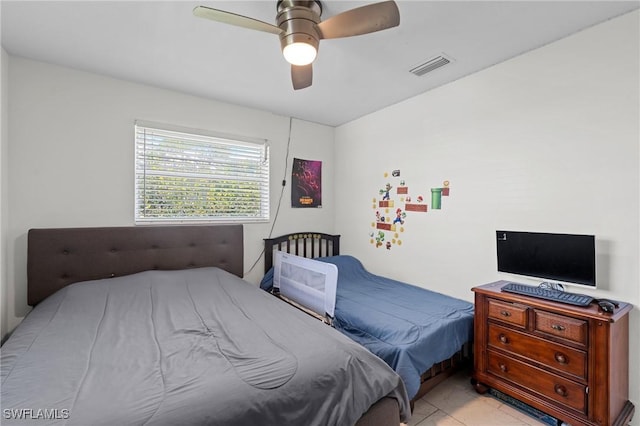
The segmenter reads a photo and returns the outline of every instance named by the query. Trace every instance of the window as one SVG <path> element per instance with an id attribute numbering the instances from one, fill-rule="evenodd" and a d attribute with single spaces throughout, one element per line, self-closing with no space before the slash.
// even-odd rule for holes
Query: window
<path id="1" fill-rule="evenodd" d="M 135 223 L 172 222 L 253 222 L 269 220 L 269 153 L 266 141 L 240 140 L 234 137 L 221 137 L 201 131 L 188 130 L 136 121 L 135 131 Z"/>

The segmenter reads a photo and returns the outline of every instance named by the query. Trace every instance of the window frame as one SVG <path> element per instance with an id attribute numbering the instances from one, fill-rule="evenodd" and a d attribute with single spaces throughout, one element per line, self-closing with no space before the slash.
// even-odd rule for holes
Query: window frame
<path id="1" fill-rule="evenodd" d="M 267 139 L 252 138 L 178 126 L 139 120 L 135 120 L 134 126 L 134 224 L 139 225 L 148 225 L 226 223 L 264 223 L 270 221 L 270 166 L 269 145 Z M 256 173 L 255 177 L 248 179 L 240 175 L 229 174 L 228 179 L 237 179 L 243 183 L 258 183 L 258 215 L 246 215 L 216 214 L 196 216 L 181 215 L 163 216 L 145 216 L 145 209 L 141 205 L 145 205 L 148 198 L 146 185 L 148 181 L 147 164 L 150 150 L 140 146 L 140 133 L 145 130 L 149 130 L 162 138 L 162 133 L 169 134 L 186 145 L 185 141 L 200 141 L 200 148 L 212 143 L 211 149 L 229 152 L 235 147 L 245 151 L 249 148 L 252 152 L 249 170 Z M 201 175 L 190 174 L 184 170 L 175 171 L 167 167 L 159 170 L 173 176 L 194 179 L 204 179 Z M 246 170 L 248 157 L 242 156 L 238 162 L 230 164 L 241 166 Z M 261 151 L 262 160 L 255 169 L 250 166 L 257 163 L 257 151 Z M 211 166 L 221 163 L 210 162 Z M 181 140 L 180 135 L 186 136 Z M 143 167 L 140 162 L 145 162 Z"/>

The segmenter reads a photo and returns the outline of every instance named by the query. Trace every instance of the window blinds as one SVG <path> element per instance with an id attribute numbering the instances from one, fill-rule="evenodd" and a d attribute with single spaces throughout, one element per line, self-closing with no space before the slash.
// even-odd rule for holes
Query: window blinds
<path id="1" fill-rule="evenodd" d="M 269 220 L 269 152 L 267 142 L 257 143 L 203 134 L 192 133 L 142 124 L 135 124 L 135 223 L 153 222 L 214 221 L 252 222 Z"/>

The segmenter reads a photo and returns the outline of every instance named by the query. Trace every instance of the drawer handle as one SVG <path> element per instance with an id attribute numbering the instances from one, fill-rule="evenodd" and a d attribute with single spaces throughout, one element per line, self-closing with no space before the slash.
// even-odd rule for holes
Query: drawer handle
<path id="1" fill-rule="evenodd" d="M 505 363 L 501 363 L 500 362 L 499 367 L 501 371 L 506 373 L 508 370 L 507 365 L 503 364 Z"/>
<path id="2" fill-rule="evenodd" d="M 556 352 L 554 357 L 557 362 L 561 364 L 565 364 L 567 363 L 567 359 L 565 355 L 559 352 Z"/>
<path id="3" fill-rule="evenodd" d="M 500 342 L 504 344 L 508 344 L 509 342 L 509 340 L 507 336 L 503 334 L 500 334 L 499 337 Z"/>
<path id="4" fill-rule="evenodd" d="M 564 386 L 555 384 L 554 389 L 555 393 L 561 396 L 566 397 L 568 393 L 567 392 L 566 388 Z"/>
<path id="5" fill-rule="evenodd" d="M 565 329 L 566 328 L 562 325 L 558 324 L 553 324 L 552 323 L 551 328 L 557 331 L 564 331 Z"/>
<path id="6" fill-rule="evenodd" d="M 503 310 L 499 313 L 503 316 L 508 317 L 512 316 L 511 315 L 511 313 L 507 311 Z"/>

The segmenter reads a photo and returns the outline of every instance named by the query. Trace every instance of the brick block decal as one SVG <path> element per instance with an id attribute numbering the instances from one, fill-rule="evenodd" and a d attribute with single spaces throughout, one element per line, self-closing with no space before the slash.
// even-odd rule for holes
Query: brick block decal
<path id="1" fill-rule="evenodd" d="M 405 211 L 420 212 L 427 212 L 428 208 L 427 204 L 405 204 Z"/>

